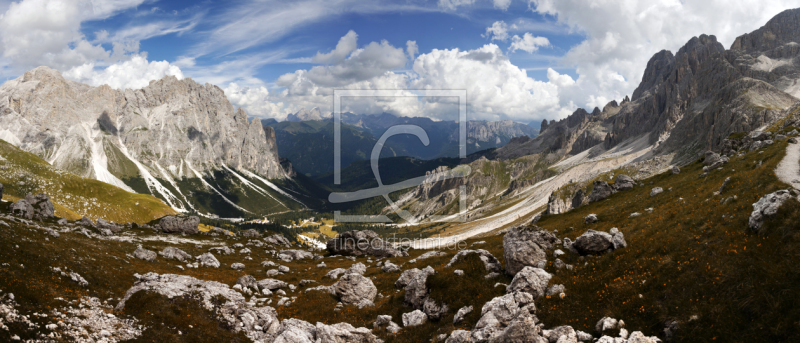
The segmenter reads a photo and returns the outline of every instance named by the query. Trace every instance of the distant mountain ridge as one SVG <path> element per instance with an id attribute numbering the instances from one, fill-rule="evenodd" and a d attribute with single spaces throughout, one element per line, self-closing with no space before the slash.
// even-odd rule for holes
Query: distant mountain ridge
<path id="1" fill-rule="evenodd" d="M 398 117 L 389 113 L 373 114 L 364 114 L 342 113 L 343 139 L 348 147 L 342 149 L 342 168 L 354 161 L 368 159 L 375 144 L 388 128 L 397 125 L 416 125 L 424 129 L 430 140 L 430 145 L 424 146 L 415 135 L 397 135 L 388 140 L 382 152 L 382 157 L 406 156 L 424 160 L 429 160 L 446 157 L 457 157 L 459 153 L 458 123 L 454 121 L 437 121 L 424 117 Z M 332 117 L 320 115 L 317 108 L 310 111 L 303 111 L 290 115 L 287 121 L 281 122 L 270 121 L 263 124 L 275 129 L 277 142 L 281 156 L 291 160 L 295 168 L 302 173 L 310 175 L 324 174 L 333 170 L 333 126 Z M 467 121 L 467 154 L 502 146 L 514 138 L 524 136 L 535 137 L 539 131 L 527 125 L 507 120 L 501 121 Z M 318 118 L 325 118 L 320 120 L 297 120 L 304 118 Z"/>

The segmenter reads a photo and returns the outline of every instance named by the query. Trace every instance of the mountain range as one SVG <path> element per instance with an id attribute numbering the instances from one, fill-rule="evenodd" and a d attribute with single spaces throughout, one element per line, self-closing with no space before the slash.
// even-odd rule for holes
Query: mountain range
<path id="1" fill-rule="evenodd" d="M 426 160 L 448 157 L 458 157 L 459 153 L 458 123 L 454 121 L 437 121 L 424 117 L 398 117 L 389 113 L 367 115 L 363 114 L 343 113 L 341 118 L 342 138 L 342 166 L 345 167 L 355 161 L 368 159 L 376 142 L 390 127 L 398 125 L 415 125 L 424 129 L 430 140 L 429 145 L 423 145 L 416 136 L 400 135 L 394 136 L 387 141 L 381 153 L 381 157 L 398 157 L 403 156 Z M 318 107 L 308 111 L 304 110 L 290 115 L 285 122 L 265 121 L 264 125 L 274 128 L 280 156 L 289 159 L 298 171 L 310 176 L 322 174 L 333 171 L 333 136 L 334 125 L 330 115 L 321 116 Z M 513 138 L 522 136 L 535 137 L 539 131 L 527 125 L 508 120 L 501 121 L 467 121 L 466 130 L 466 146 L 468 154 L 478 151 L 501 147 Z"/>

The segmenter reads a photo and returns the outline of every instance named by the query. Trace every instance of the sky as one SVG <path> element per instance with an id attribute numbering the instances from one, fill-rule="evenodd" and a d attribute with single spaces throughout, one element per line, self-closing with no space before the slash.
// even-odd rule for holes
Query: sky
<path id="1" fill-rule="evenodd" d="M 631 94 L 640 81 L 649 58 L 663 48 L 675 52 L 695 35 L 712 34 L 727 48 L 738 35 L 755 30 L 784 9 L 800 7 L 800 0 L 430 0 L 309 0 L 287 1 L 257 0 L 209 1 L 107 0 L 26 0 L 14 2 L 0 0 L 0 75 L 11 80 L 36 67 L 48 66 L 59 70 L 66 78 L 96 86 L 105 84 L 118 89 L 145 87 L 150 81 L 171 75 L 221 87 L 235 107 L 242 107 L 251 116 L 284 120 L 288 114 L 317 107 L 324 113 L 332 112 L 334 89 L 396 90 L 397 98 L 360 98 L 344 102 L 342 110 L 368 114 L 386 112 L 399 115 L 449 119 L 454 111 L 445 99 L 410 97 L 407 90 L 450 89 L 467 91 L 467 115 L 470 120 L 512 120 L 525 123 L 564 118 L 580 107 L 590 110 Z"/>

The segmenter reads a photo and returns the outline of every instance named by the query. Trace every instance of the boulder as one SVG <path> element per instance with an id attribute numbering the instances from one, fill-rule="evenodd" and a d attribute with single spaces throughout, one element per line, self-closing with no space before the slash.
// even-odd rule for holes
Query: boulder
<path id="1" fill-rule="evenodd" d="M 415 311 L 407 313 L 402 314 L 402 319 L 404 327 L 408 327 L 417 326 L 421 325 L 427 322 L 427 315 L 423 312 L 419 310 L 415 310 Z"/>
<path id="2" fill-rule="evenodd" d="M 553 296 L 557 296 L 566 291 L 565 286 L 562 284 L 557 284 L 548 288 L 545 293 L 545 296 L 549 297 Z"/>
<path id="3" fill-rule="evenodd" d="M 673 166 L 671 169 L 671 173 L 674 175 L 680 174 L 680 168 L 677 166 Z"/>
<path id="4" fill-rule="evenodd" d="M 396 280 L 395 285 L 396 288 L 405 288 L 408 284 L 416 275 L 416 274 L 420 272 L 421 270 L 417 268 L 413 268 L 413 269 L 406 270 L 402 272 L 400 277 Z"/>
<path id="5" fill-rule="evenodd" d="M 243 270 L 245 267 L 246 266 L 242 263 L 232 263 L 231 265 L 231 269 L 238 270 Z"/>
<path id="6" fill-rule="evenodd" d="M 752 205 L 754 208 L 749 218 L 748 227 L 752 230 L 756 231 L 760 230 L 766 217 L 774 215 L 785 202 L 793 197 L 788 190 L 780 190 L 773 193 L 767 194 Z"/>
<path id="7" fill-rule="evenodd" d="M 359 262 L 354 264 L 349 268 L 345 271 L 345 274 L 349 274 L 353 273 L 357 274 L 362 275 L 366 272 L 366 267 L 363 263 Z"/>
<path id="8" fill-rule="evenodd" d="M 364 301 L 374 302 L 374 300 L 377 294 L 377 289 L 371 280 L 359 274 L 352 273 L 343 275 L 337 282 L 332 285 L 334 291 L 340 302 L 346 305 L 357 305 Z"/>
<path id="9" fill-rule="evenodd" d="M 612 236 L 612 241 L 613 249 L 618 249 L 627 247 L 627 242 L 625 241 L 624 234 L 621 232 L 615 227 L 611 228 L 609 232 Z"/>
<path id="10" fill-rule="evenodd" d="M 256 282 L 258 288 L 262 290 L 265 289 L 272 291 L 273 290 L 288 287 L 288 283 L 285 282 L 280 280 L 268 278 L 267 279 L 263 279 Z"/>
<path id="11" fill-rule="evenodd" d="M 434 269 L 429 266 L 414 275 L 405 287 L 405 302 L 416 309 L 422 309 L 429 292 L 426 285 L 428 276 L 435 274 Z"/>
<path id="12" fill-rule="evenodd" d="M 635 184 L 635 182 L 632 178 L 627 175 L 622 174 L 618 174 L 620 175 L 617 175 L 615 181 L 614 186 L 613 186 L 616 191 L 621 191 L 628 190 L 634 188 Z"/>
<path id="13" fill-rule="evenodd" d="M 291 249 L 293 250 L 283 250 L 278 254 L 278 258 L 285 262 L 291 262 L 295 260 L 311 259 L 315 256 L 311 252 L 300 250 Z"/>
<path id="14" fill-rule="evenodd" d="M 593 188 L 588 198 L 589 203 L 598 201 L 603 200 L 607 198 L 615 192 L 614 188 L 610 186 L 607 182 L 603 181 L 593 181 Z"/>
<path id="15" fill-rule="evenodd" d="M 596 214 L 589 214 L 584 218 L 585 224 L 587 224 L 596 223 L 598 220 L 598 218 Z"/>
<path id="16" fill-rule="evenodd" d="M 210 253 L 206 253 L 201 255 L 196 258 L 197 259 L 201 266 L 205 266 L 209 267 L 218 268 L 220 267 L 220 262 L 216 259 L 214 255 Z"/>
<path id="17" fill-rule="evenodd" d="M 540 335 L 542 330 L 537 326 L 533 317 L 536 311 L 533 295 L 523 292 L 514 292 L 492 299 L 481 308 L 481 317 L 472 333 L 472 338 L 478 341 L 507 342 L 533 342 L 542 343 L 547 342 Z"/>
<path id="18" fill-rule="evenodd" d="M 589 230 L 577 238 L 572 246 L 582 255 L 592 254 L 593 255 L 601 254 L 613 248 L 613 239 L 612 235 L 607 233 L 593 230 Z"/>
<path id="19" fill-rule="evenodd" d="M 247 229 L 249 230 L 245 230 L 240 233 L 241 236 L 247 238 L 257 238 L 261 236 L 261 234 L 257 231 L 254 229 Z"/>
<path id="20" fill-rule="evenodd" d="M 180 249 L 173 247 L 167 247 L 158 253 L 163 257 L 167 259 L 173 259 L 182 262 L 189 260 L 192 256 Z"/>
<path id="21" fill-rule="evenodd" d="M 513 275 L 526 266 L 535 266 L 542 261 L 546 261 L 546 255 L 545 251 L 551 249 L 558 240 L 552 233 L 542 230 L 531 230 L 521 227 L 514 227 L 504 236 L 503 241 L 504 258 L 506 265 L 506 274 Z"/>
<path id="22" fill-rule="evenodd" d="M 454 316 L 453 323 L 455 325 L 463 321 L 464 317 L 473 311 L 473 306 L 469 305 L 471 306 L 467 306 L 463 307 L 457 311 L 456 315 Z"/>
<path id="23" fill-rule="evenodd" d="M 256 280 L 253 276 L 249 275 L 245 275 L 237 279 L 236 285 L 240 286 L 244 289 L 251 289 L 255 291 L 259 291 L 259 287 Z"/>
<path id="24" fill-rule="evenodd" d="M 200 221 L 198 217 L 194 216 L 176 215 L 169 215 L 161 218 L 158 224 L 155 225 L 156 229 L 164 233 L 197 234 L 201 232 L 198 229 Z"/>
<path id="25" fill-rule="evenodd" d="M 394 264 L 389 261 L 387 261 L 381 268 L 383 272 L 391 273 L 392 272 L 399 272 L 400 270 L 399 266 L 398 266 Z"/>
<path id="26" fill-rule="evenodd" d="M 41 220 L 53 218 L 55 217 L 54 206 L 47 194 L 41 193 L 40 194 L 34 195 L 28 194 L 25 198 L 26 202 L 32 206 L 33 210 L 33 219 Z"/>
<path id="27" fill-rule="evenodd" d="M 595 328 L 597 332 L 602 334 L 604 331 L 609 330 L 613 330 L 618 329 L 620 328 L 619 321 L 613 318 L 609 317 L 603 317 L 596 323 Z"/>
<path id="28" fill-rule="evenodd" d="M 706 151 L 704 155 L 704 159 L 703 164 L 707 166 L 710 166 L 719 161 L 720 157 L 720 155 L 712 151 Z M 760 139 L 755 139 L 758 140 Z"/>
<path id="29" fill-rule="evenodd" d="M 287 247 L 291 247 L 291 242 L 285 237 L 281 234 L 276 234 L 265 238 L 264 237 L 264 241 L 271 244 L 276 245 L 282 245 Z"/>
<path id="30" fill-rule="evenodd" d="M 157 255 L 154 251 L 152 251 L 145 249 L 140 246 L 133 252 L 133 256 L 139 259 L 141 259 L 150 262 L 154 261 L 156 259 Z"/>
<path id="31" fill-rule="evenodd" d="M 34 211 L 32 206 L 24 199 L 21 199 L 9 206 L 9 212 L 14 216 L 21 218 L 32 220 Z"/>
<path id="32" fill-rule="evenodd" d="M 332 279 L 338 279 L 339 275 L 345 273 L 346 271 L 345 269 L 341 268 L 337 268 L 328 272 L 325 276 Z"/>
<path id="33" fill-rule="evenodd" d="M 564 326 L 560 326 L 552 329 L 546 337 L 550 343 L 556 343 L 561 342 L 563 343 L 570 342 L 570 343 L 578 341 L 576 331 L 570 326 L 566 325 Z"/>
<path id="34" fill-rule="evenodd" d="M 513 280 L 506 288 L 507 292 L 511 293 L 517 291 L 521 291 L 529 293 L 535 298 L 544 296 L 549 282 L 553 275 L 548 273 L 543 269 L 526 266 L 514 276 Z"/>
<path id="35" fill-rule="evenodd" d="M 96 225 L 97 229 L 102 230 L 108 230 L 112 232 L 113 233 L 117 233 L 121 232 L 124 228 L 122 226 L 112 222 L 108 222 L 102 218 L 98 218 Z"/>
<path id="36" fill-rule="evenodd" d="M 657 195 L 663 192 L 663 189 L 660 187 L 655 187 L 651 189 L 650 196 L 652 197 Z"/>
<path id="37" fill-rule="evenodd" d="M 407 256 L 408 254 L 403 251 L 398 250 L 382 240 L 374 231 L 368 230 L 355 230 L 342 233 L 335 238 L 328 241 L 326 247 L 329 252 L 336 255 L 343 255 L 356 256 L 369 255 L 379 257 L 394 257 Z"/>

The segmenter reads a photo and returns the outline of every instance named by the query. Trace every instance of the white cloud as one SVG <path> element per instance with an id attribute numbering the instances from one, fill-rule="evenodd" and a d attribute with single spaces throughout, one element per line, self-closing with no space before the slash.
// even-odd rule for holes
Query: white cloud
<path id="1" fill-rule="evenodd" d="M 288 113 L 284 109 L 284 104 L 281 102 L 274 103 L 270 101 L 270 94 L 266 87 L 262 86 L 248 87 L 241 86 L 236 83 L 229 83 L 227 87 L 223 89 L 227 97 L 233 105 L 244 108 L 248 115 L 264 118 L 272 117 L 278 119 L 284 119 Z"/>
<path id="2" fill-rule="evenodd" d="M 528 77 L 525 71 L 512 64 L 496 44 L 488 44 L 478 49 L 466 51 L 457 49 L 445 50 L 434 50 L 429 53 L 420 55 L 414 63 L 413 71 L 419 76 L 411 83 L 412 88 L 425 89 L 467 89 L 470 119 L 506 119 L 529 120 L 544 113 L 553 114 L 558 111 L 559 96 L 557 87 L 553 84 L 532 79 Z"/>
<path id="3" fill-rule="evenodd" d="M 410 40 L 406 42 L 407 49 L 406 47 L 406 50 L 408 55 L 411 60 L 414 60 L 416 56 L 419 52 L 419 48 L 416 42 L 417 41 L 410 41 Z"/>
<path id="4" fill-rule="evenodd" d="M 474 4 L 475 0 L 439 0 L 439 7 L 450 10 L 454 10 L 461 6 Z"/>
<path id="5" fill-rule="evenodd" d="M 83 82 L 95 86 L 106 84 L 115 89 L 137 89 L 147 86 L 151 80 L 158 80 L 168 75 L 172 75 L 180 79 L 184 77 L 179 67 L 170 64 L 166 61 L 152 61 L 148 62 L 144 56 L 136 55 L 127 61 L 109 66 L 104 69 L 98 71 L 93 63 L 89 63 L 73 68 L 63 73 L 65 77 L 79 82 Z"/>
<path id="6" fill-rule="evenodd" d="M 305 94 L 314 88 L 309 86 L 306 81 L 325 87 L 339 87 L 374 78 L 394 69 L 402 67 L 407 63 L 406 55 L 403 49 L 394 47 L 385 40 L 380 43 L 372 42 L 363 48 L 353 50 L 346 59 L 339 60 L 337 64 L 322 66 L 316 66 L 307 71 L 301 70 L 291 74 L 286 74 L 280 77 L 277 82 L 281 86 L 288 87 L 290 91 L 300 94 Z M 328 54 L 334 54 L 339 48 L 339 44 L 336 49 Z"/>
<path id="7" fill-rule="evenodd" d="M 494 7 L 498 9 L 500 9 L 504 11 L 508 9 L 511 3 L 511 0 L 493 0 Z"/>
<path id="8" fill-rule="evenodd" d="M 313 62 L 325 64 L 337 64 L 344 60 L 349 54 L 357 48 L 357 38 L 358 36 L 354 31 L 350 30 L 345 36 L 341 37 L 335 49 L 328 53 L 323 54 L 318 52 L 312 59 Z"/>
<path id="9" fill-rule="evenodd" d="M 491 26 L 486 28 L 486 32 L 481 36 L 488 38 L 492 40 L 506 41 L 509 37 L 508 30 L 508 25 L 503 21 L 496 21 Z"/>
<path id="10" fill-rule="evenodd" d="M 119 12 L 140 5 L 145 0 L 116 0 L 110 1 L 92 0 L 64 0 L 58 1 L 36 0 L 23 0 L 9 5 L 7 10 L 0 17 L 0 50 L 2 50 L 3 63 L 16 74 L 43 64 L 62 70 L 96 61 L 109 61 L 116 57 L 113 51 L 106 51 L 102 46 L 89 43 L 80 31 L 82 21 L 105 19 Z"/>
<path id="11" fill-rule="evenodd" d="M 608 0 L 601 2 L 590 0 L 531 0 L 530 5 L 532 11 L 542 14 L 555 16 L 559 23 L 586 36 L 584 41 L 570 49 L 562 59 L 561 64 L 576 68 L 578 77 L 572 86 L 559 87 L 562 106 L 567 107 L 572 103 L 588 108 L 601 107 L 608 101 L 630 95 L 640 82 L 647 62 L 654 53 L 666 48 L 674 53 L 692 37 L 702 34 L 714 34 L 727 49 L 737 36 L 757 29 L 779 12 L 797 6 L 796 1 L 781 0 L 775 1 L 748 0 L 736 1 L 717 0 L 701 1 L 651 0 Z"/>
<path id="12" fill-rule="evenodd" d="M 510 51 L 513 52 L 517 50 L 522 50 L 527 52 L 532 53 L 536 51 L 541 47 L 545 47 L 550 46 L 549 40 L 545 37 L 534 36 L 529 33 L 525 33 L 522 38 L 515 34 L 512 38 L 512 42 L 510 47 Z"/>

